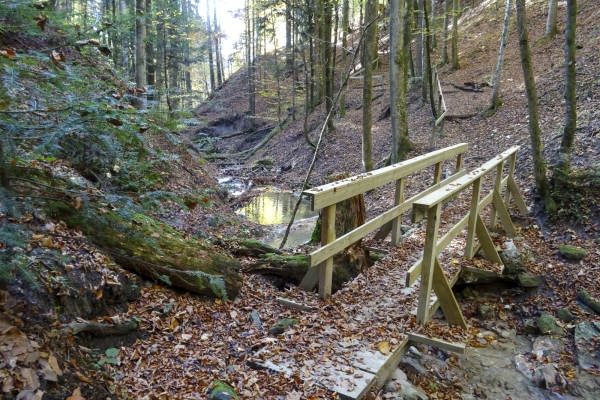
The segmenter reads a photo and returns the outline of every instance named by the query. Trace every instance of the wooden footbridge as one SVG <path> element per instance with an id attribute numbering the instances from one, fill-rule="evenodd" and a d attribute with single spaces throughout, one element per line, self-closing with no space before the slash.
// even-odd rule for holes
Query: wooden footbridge
<path id="1" fill-rule="evenodd" d="M 303 193 L 312 199 L 312 210 L 322 210 L 321 247 L 309 255 L 309 271 L 300 285 L 304 290 L 281 300 L 281 304 L 304 310 L 303 318 L 314 322 L 314 330 L 325 336 L 335 336 L 336 329 L 330 328 L 328 319 L 346 319 L 340 326 L 349 334 L 341 341 L 311 343 L 310 332 L 303 333 L 305 347 L 299 347 L 298 339 L 280 335 L 278 347 L 263 346 L 252 362 L 256 365 L 297 376 L 302 380 L 331 389 L 346 399 L 361 399 L 373 386 L 380 387 L 388 380 L 411 344 L 421 343 L 460 353 L 464 352 L 468 335 L 467 324 L 451 289 L 462 271 L 477 272 L 486 275 L 502 274 L 503 264 L 489 230 L 512 238 L 518 235 L 509 215 L 509 206 L 514 205 L 521 214 L 527 214 L 528 210 L 515 182 L 514 175 L 518 146 L 511 147 L 469 173 L 463 169 L 463 157 L 468 148 L 468 144 L 458 144 L 377 170 L 314 188 Z M 383 239 L 391 234 L 391 241 L 400 252 L 394 260 L 394 266 L 385 270 L 376 266 L 331 297 L 333 256 L 376 230 L 375 238 Z M 392 208 L 343 236 L 335 238 L 336 203 L 389 183 L 395 183 L 394 204 Z M 434 167 L 431 187 L 407 199 L 404 195 L 408 176 L 425 171 Z M 401 241 L 401 217 L 407 211 L 411 211 L 413 223 L 426 219 L 424 226 L 413 238 Z M 312 359 L 288 357 L 283 359 L 277 350 L 281 347 L 294 347 L 299 354 L 313 354 L 316 359 L 328 348 L 325 354 L 343 354 L 322 358 L 320 363 Z M 457 208 L 461 196 L 470 196 L 467 207 L 451 212 L 455 222 L 440 228 L 444 205 L 454 199 L 446 208 Z M 364 298 L 366 306 L 345 310 L 344 299 Z M 439 306 L 448 324 L 428 322 Z M 414 261 L 415 250 L 402 252 L 408 244 L 422 248 L 422 257 Z M 442 180 L 444 162 L 454 164 L 454 173 Z M 385 297 L 373 298 L 374 285 L 384 288 Z M 390 340 L 390 351 L 379 342 L 379 348 L 373 340 Z M 310 296 L 309 292 L 317 285 L 320 300 Z M 457 245 L 461 245 L 463 251 L 457 256 Z M 370 327 L 379 323 L 379 327 L 374 333 Z M 386 322 L 382 322 L 382 313 L 387 313 Z M 490 219 L 486 223 L 482 214 Z M 465 215 L 456 217 L 458 211 Z M 334 311 L 324 311 L 330 306 Z"/>

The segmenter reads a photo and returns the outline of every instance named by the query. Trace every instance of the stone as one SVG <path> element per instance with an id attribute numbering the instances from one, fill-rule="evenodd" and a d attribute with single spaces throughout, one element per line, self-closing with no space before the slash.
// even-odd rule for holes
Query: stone
<path id="1" fill-rule="evenodd" d="M 529 274 L 518 274 L 517 277 L 519 284 L 523 287 L 528 288 L 532 288 L 541 286 L 543 282 L 543 280 L 541 276 L 537 276 Z"/>
<path id="2" fill-rule="evenodd" d="M 544 357 L 548 357 L 552 353 L 560 354 L 563 351 L 564 347 L 561 340 L 544 335 L 536 338 L 532 346 L 532 353 L 536 355 L 539 358 Z"/>
<path id="3" fill-rule="evenodd" d="M 421 367 L 420 363 L 413 359 L 409 357 L 405 357 L 403 360 L 403 368 L 408 369 L 417 374 L 425 376 L 427 373 L 426 369 L 422 366 Z"/>
<path id="4" fill-rule="evenodd" d="M 272 335 L 277 335 L 281 334 L 289 327 L 294 325 L 298 322 L 296 319 L 290 318 L 284 318 L 274 325 L 269 329 L 268 333 Z"/>
<path id="5" fill-rule="evenodd" d="M 543 366 L 539 366 L 535 368 L 533 373 L 534 377 L 534 381 L 537 386 L 541 387 L 545 387 L 545 383 L 543 373 Z"/>
<path id="6" fill-rule="evenodd" d="M 556 365 L 552 363 L 551 363 L 544 365 L 542 368 L 542 374 L 546 387 L 549 388 L 556 385 L 556 375 L 558 371 L 558 369 Z"/>
<path id="7" fill-rule="evenodd" d="M 401 369 L 397 368 L 394 371 L 394 372 L 391 377 L 392 380 L 408 380 L 407 376 Z"/>
<path id="8" fill-rule="evenodd" d="M 557 315 L 558 319 L 563 322 L 567 323 L 572 322 L 575 318 L 573 314 L 566 308 L 562 308 L 558 310 Z"/>
<path id="9" fill-rule="evenodd" d="M 495 315 L 494 310 L 490 305 L 484 304 L 477 307 L 477 314 L 480 319 L 485 320 L 494 319 Z"/>
<path id="10" fill-rule="evenodd" d="M 600 302 L 591 297 L 591 295 L 587 292 L 583 290 L 580 290 L 578 294 L 578 299 L 597 313 L 600 313 Z"/>
<path id="11" fill-rule="evenodd" d="M 471 299 L 475 297 L 474 296 L 472 290 L 468 287 L 462 291 L 462 296 L 467 299 Z"/>
<path id="12" fill-rule="evenodd" d="M 523 325 L 523 331 L 526 333 L 535 334 L 539 332 L 539 329 L 537 325 L 534 320 L 530 319 L 526 319 Z"/>
<path id="13" fill-rule="evenodd" d="M 470 394 L 462 394 L 460 395 L 462 400 L 476 400 L 476 397 L 474 395 Z"/>
<path id="14" fill-rule="evenodd" d="M 418 359 L 422 358 L 422 354 L 420 353 L 418 349 L 413 346 L 410 346 L 409 351 L 414 357 Z"/>
<path id="15" fill-rule="evenodd" d="M 515 365 L 517 370 L 522 373 L 525 377 L 531 381 L 534 381 L 534 372 L 532 369 L 533 365 L 527 361 L 525 357 L 523 355 L 519 354 L 520 355 L 515 356 Z"/>
<path id="16" fill-rule="evenodd" d="M 537 323 L 538 327 L 542 333 L 548 333 L 553 334 L 560 335 L 564 334 L 564 330 L 557 324 L 556 319 L 552 316 L 548 314 L 544 314 L 538 318 Z"/>
<path id="17" fill-rule="evenodd" d="M 224 382 L 216 380 L 211 386 L 210 400 L 222 400 L 239 399 L 239 397 L 231 386 Z"/>
<path id="18" fill-rule="evenodd" d="M 577 352 L 577 359 L 580 366 L 585 369 L 597 369 L 595 366 L 599 364 L 600 354 L 600 349 L 594 343 L 600 339 L 600 331 L 588 321 L 584 320 L 576 326 L 574 335 L 576 352 Z"/>
<path id="19" fill-rule="evenodd" d="M 505 242 L 505 250 L 500 253 L 500 256 L 505 268 L 504 270 L 506 274 L 511 275 L 516 275 L 522 273 L 526 271 L 525 264 L 522 253 L 517 248 L 512 240 L 508 240 L 510 241 Z"/>
<path id="20" fill-rule="evenodd" d="M 406 380 L 396 381 L 401 387 L 397 392 L 398 396 L 405 400 L 428 400 L 429 398 L 423 390 L 417 386 Z"/>
<path id="21" fill-rule="evenodd" d="M 559 247 L 559 254 L 566 259 L 570 261 L 580 261 L 588 256 L 588 252 L 584 249 L 575 246 L 569 245 L 563 245 Z"/>

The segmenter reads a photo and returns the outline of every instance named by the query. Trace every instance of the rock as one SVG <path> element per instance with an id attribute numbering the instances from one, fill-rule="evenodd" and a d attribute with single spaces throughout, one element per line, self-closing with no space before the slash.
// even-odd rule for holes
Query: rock
<path id="1" fill-rule="evenodd" d="M 401 225 L 401 230 L 402 234 L 405 234 L 412 229 L 414 229 L 411 226 L 407 225 Z"/>
<path id="2" fill-rule="evenodd" d="M 564 334 L 564 330 L 558 325 L 554 317 L 548 314 L 544 314 L 538 318 L 537 323 L 538 327 L 542 333 L 548 333 L 560 335 Z"/>
<path id="3" fill-rule="evenodd" d="M 462 296 L 467 299 L 471 299 L 475 297 L 474 296 L 472 290 L 468 287 L 462 291 Z"/>
<path id="4" fill-rule="evenodd" d="M 530 319 L 527 319 L 524 323 L 523 327 L 523 331 L 526 333 L 535 334 L 539 332 L 539 329 L 534 320 Z"/>
<path id="5" fill-rule="evenodd" d="M 418 359 L 422 358 L 422 354 L 420 353 L 418 349 L 413 346 L 410 346 L 409 351 L 414 357 Z"/>
<path id="6" fill-rule="evenodd" d="M 559 354 L 563 351 L 564 347 L 560 339 L 551 338 L 548 336 L 540 336 L 535 339 L 532 348 L 532 353 L 536 355 L 539 358 L 543 357 L 547 357 L 553 352 Z"/>
<path id="7" fill-rule="evenodd" d="M 577 359 L 580 366 L 585 369 L 597 369 L 598 361 L 600 358 L 600 350 L 595 343 L 596 341 L 600 339 L 600 331 L 592 325 L 589 321 L 585 320 L 580 323 L 576 326 L 574 335 L 576 352 L 577 352 Z"/>
<path id="8" fill-rule="evenodd" d="M 220 215 L 213 214 L 213 215 L 206 216 L 209 218 L 208 221 L 208 226 L 211 227 L 217 227 L 221 225 L 222 225 L 223 221 L 222 217 L 218 216 Z"/>
<path id="9" fill-rule="evenodd" d="M 558 310 L 557 315 L 558 319 L 562 321 L 563 322 L 568 323 L 574 320 L 574 317 L 572 313 L 566 308 L 560 308 L 562 309 Z"/>
<path id="10" fill-rule="evenodd" d="M 541 387 L 545 387 L 545 383 L 543 373 L 543 366 L 539 366 L 534 369 L 534 374 L 533 372 L 534 377 L 534 381 L 537 386 Z"/>
<path id="11" fill-rule="evenodd" d="M 476 400 L 476 397 L 471 394 L 462 394 L 460 395 L 462 400 Z"/>
<path id="12" fill-rule="evenodd" d="M 600 313 L 600 302 L 591 297 L 591 295 L 587 292 L 583 290 L 578 293 L 578 299 L 593 310 L 598 313 Z"/>
<path id="13" fill-rule="evenodd" d="M 424 367 L 420 365 L 417 361 L 409 357 L 405 357 L 402 362 L 403 362 L 403 367 L 404 369 L 408 369 L 415 373 L 423 376 L 427 375 L 427 372 Z"/>
<path id="14" fill-rule="evenodd" d="M 495 315 L 494 310 L 491 306 L 490 306 L 486 304 L 478 306 L 477 310 L 477 314 L 480 319 L 485 320 L 494 319 Z"/>
<path id="15" fill-rule="evenodd" d="M 396 368 L 391 378 L 393 380 L 408 380 L 407 376 L 406 375 L 401 369 L 397 368 Z"/>
<path id="16" fill-rule="evenodd" d="M 289 327 L 294 325 L 298 322 L 296 319 L 290 318 L 284 318 L 274 325 L 269 329 L 268 333 L 272 335 L 277 335 L 281 334 Z"/>
<path id="17" fill-rule="evenodd" d="M 528 274 L 519 274 L 517 277 L 519 284 L 523 287 L 528 288 L 532 288 L 541 286 L 543 282 L 543 280 L 541 276 L 537 276 Z"/>
<path id="18" fill-rule="evenodd" d="M 526 271 L 524 260 L 521 252 L 517 248 L 512 240 L 508 240 L 510 241 L 505 242 L 506 249 L 500 253 L 501 260 L 505 266 L 505 273 L 509 275 L 515 275 Z"/>
<path id="19" fill-rule="evenodd" d="M 515 356 L 515 361 L 516 369 L 520 372 L 528 379 L 531 381 L 534 381 L 534 372 L 532 368 L 534 366 L 530 363 L 529 363 L 523 355 L 519 354 L 520 355 Z"/>
<path id="20" fill-rule="evenodd" d="M 575 246 L 569 245 L 563 245 L 559 247 L 559 254 L 566 259 L 572 261 L 580 261 L 588 256 L 588 252 L 584 249 Z"/>
<path id="21" fill-rule="evenodd" d="M 429 398 L 425 392 L 417 386 L 406 380 L 402 380 L 400 381 L 396 381 L 396 384 L 399 384 L 401 387 L 397 392 L 400 397 L 405 400 L 428 400 Z"/>
<path id="22" fill-rule="evenodd" d="M 215 381 L 211 386 L 210 400 L 224 400 L 237 399 L 239 400 L 239 396 L 237 395 L 232 387 L 226 383 L 221 381 Z"/>
<path id="23" fill-rule="evenodd" d="M 546 387 L 549 388 L 556 385 L 556 375 L 558 371 L 557 365 L 550 363 L 545 365 L 542 368 L 542 374 Z"/>

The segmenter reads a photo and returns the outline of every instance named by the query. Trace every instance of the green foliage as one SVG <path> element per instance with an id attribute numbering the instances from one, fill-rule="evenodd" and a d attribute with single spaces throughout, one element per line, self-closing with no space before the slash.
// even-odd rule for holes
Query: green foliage
<path id="1" fill-rule="evenodd" d="M 117 364 L 118 362 L 117 357 L 119 353 L 119 350 L 115 348 L 110 348 L 105 351 L 106 358 L 99 360 L 97 364 L 100 366 L 106 363 L 111 364 Z"/>

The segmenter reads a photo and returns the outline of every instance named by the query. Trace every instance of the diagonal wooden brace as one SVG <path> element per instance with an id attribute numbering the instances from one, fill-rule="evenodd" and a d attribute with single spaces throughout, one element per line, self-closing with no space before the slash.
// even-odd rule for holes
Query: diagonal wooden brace
<path id="1" fill-rule="evenodd" d="M 447 321 L 449 324 L 461 326 L 463 329 L 467 329 L 467 325 L 450 286 L 444 274 L 441 266 L 437 257 L 436 257 L 434 262 L 433 281 L 433 290 L 440 301 L 440 305 Z"/>
<path id="2" fill-rule="evenodd" d="M 509 238 L 513 238 L 518 236 L 518 233 L 516 231 L 504 202 L 498 190 L 494 189 L 493 194 L 493 204 L 504 229 L 506 233 Z"/>
<path id="3" fill-rule="evenodd" d="M 487 260 L 500 264 L 503 264 L 501 259 L 498 253 L 495 248 L 494 244 L 490 236 L 486 226 L 480 215 L 477 215 L 476 230 L 476 234 L 484 253 Z"/>

